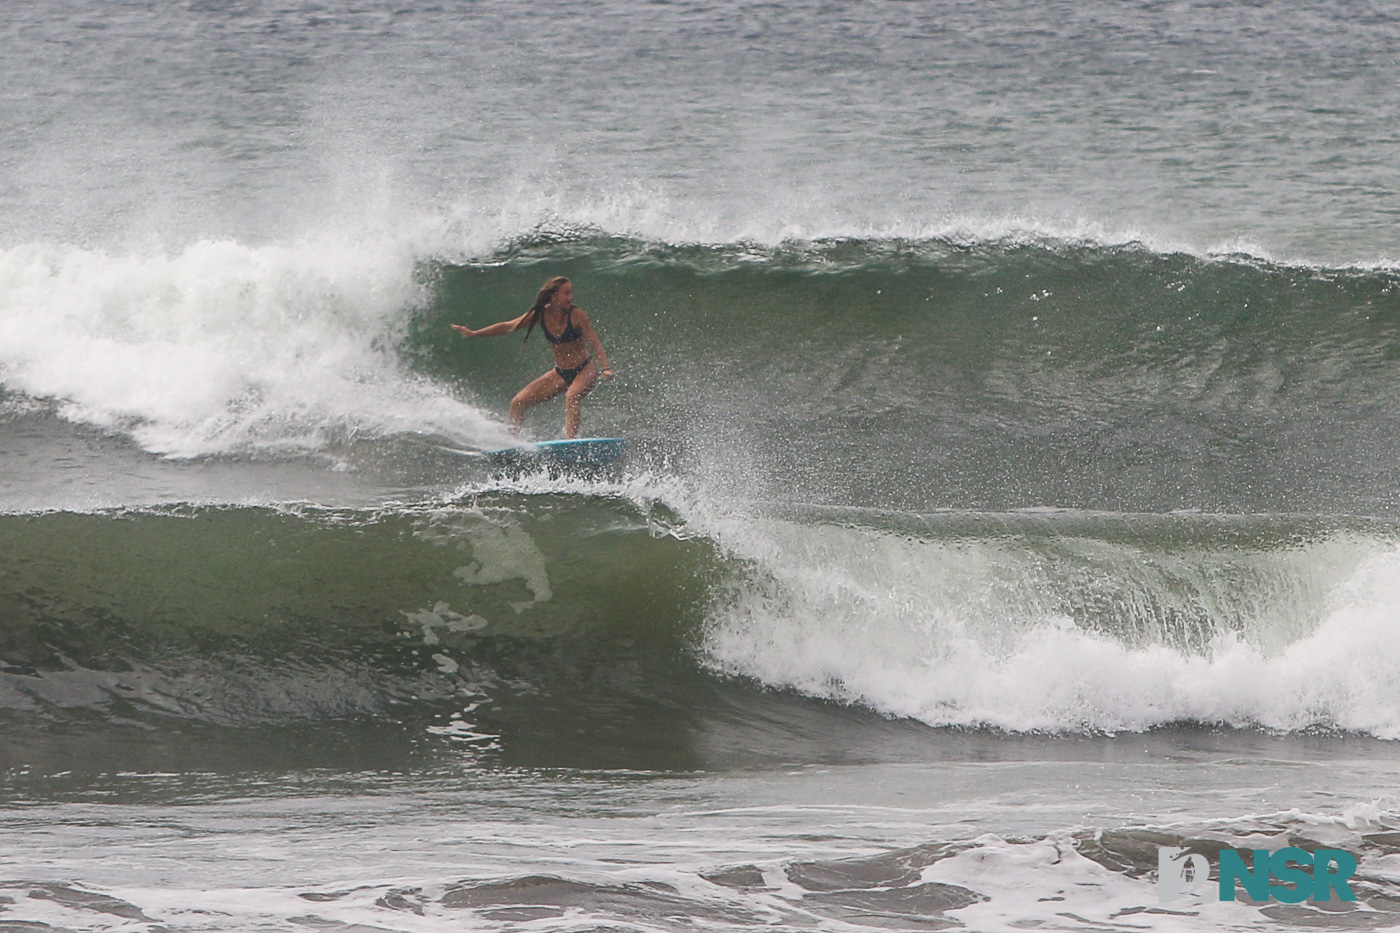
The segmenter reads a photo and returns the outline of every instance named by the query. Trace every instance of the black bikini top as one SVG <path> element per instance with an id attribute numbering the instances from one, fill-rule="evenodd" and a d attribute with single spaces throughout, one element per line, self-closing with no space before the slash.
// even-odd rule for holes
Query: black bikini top
<path id="1" fill-rule="evenodd" d="M 566 313 L 566 327 L 558 336 L 551 334 L 546 326 L 544 312 L 540 312 L 539 325 L 547 341 L 555 345 L 569 343 L 579 340 L 582 336 L 582 331 L 572 322 L 572 306 Z"/>

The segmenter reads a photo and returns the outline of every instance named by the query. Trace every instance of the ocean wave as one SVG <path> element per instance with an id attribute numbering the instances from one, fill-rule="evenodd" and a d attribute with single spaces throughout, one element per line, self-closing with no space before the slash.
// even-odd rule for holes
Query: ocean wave
<path id="1" fill-rule="evenodd" d="M 465 451 L 509 443 L 502 416 L 508 399 L 550 362 L 540 341 L 461 339 L 447 324 L 485 325 L 522 312 L 546 274 L 573 276 L 619 371 L 586 405 L 586 432 L 628 436 L 646 468 L 715 473 L 704 459 L 729 457 L 733 484 L 758 483 L 767 496 L 906 509 L 1058 507 L 1126 511 L 1308 511 L 1389 514 L 1394 508 L 1400 392 L 1390 360 L 1400 346 L 1400 292 L 1394 271 L 1287 267 L 1258 261 L 1157 253 L 1139 244 L 868 239 L 684 247 L 627 237 L 535 233 L 473 262 L 448 262 L 413 238 L 269 246 L 207 241 L 173 253 L 116 253 L 36 244 L 0 252 L 0 381 L 12 416 L 48 412 L 163 458 L 299 459 L 351 472 L 417 456 L 425 441 Z M 541 405 L 526 422 L 528 436 L 557 433 L 558 407 Z"/>
<path id="2" fill-rule="evenodd" d="M 762 505 L 719 504 L 657 483 L 595 487 L 586 495 L 540 478 L 533 489 L 481 490 L 460 504 L 372 512 L 212 508 L 6 517 L 0 526 L 17 543 L 6 563 L 5 706 L 14 710 L 120 707 L 220 723 L 368 715 L 420 704 L 425 712 L 460 696 L 492 697 L 503 708 L 567 694 L 576 714 L 632 703 L 713 710 L 753 689 L 791 691 L 937 726 L 991 727 L 1011 731 L 1141 731 L 1180 721 L 1293 731 L 1324 729 L 1400 738 L 1396 685 L 1397 529 L 1380 521 L 1298 517 L 1114 516 L 1077 513 L 900 515 L 844 510 L 793 515 Z"/>
<path id="3" fill-rule="evenodd" d="M 334 876 L 252 878 L 233 891 L 193 883 L 174 908 L 168 895 L 138 881 L 76 880 L 56 873 L 12 874 L 0 890 L 17 923 L 80 929 L 98 912 L 115 928 L 143 929 L 180 912 L 198 911 L 210 930 L 238 929 L 249 924 L 376 926 L 406 919 L 427 930 L 529 923 L 538 930 L 565 930 L 583 919 L 596 926 L 666 931 L 692 926 L 739 931 L 838 925 L 853 931 L 1022 928 L 1034 917 L 1053 927 L 1066 915 L 1077 925 L 1120 926 L 1130 917 L 1135 927 L 1168 933 L 1248 927 L 1382 929 L 1393 925 L 1400 886 L 1388 866 L 1398 853 L 1396 800 L 1387 796 L 1332 812 L 1276 811 L 1166 825 L 1110 822 L 1094 814 L 1094 825 L 1028 833 L 968 832 L 969 819 L 923 831 L 923 842 L 891 844 L 895 830 L 916 834 L 912 820 L 945 814 L 951 806 L 912 810 L 871 804 L 852 809 L 887 833 L 876 842 L 804 850 L 796 838 L 795 820 L 845 820 L 872 835 L 840 802 L 817 806 L 789 799 L 776 806 L 723 809 L 706 799 L 707 825 L 670 847 L 685 857 L 651 863 L 636 857 L 637 837 L 618 841 L 632 813 L 568 846 L 555 841 L 574 826 L 558 799 L 601 796 L 578 778 L 549 786 L 552 823 L 544 830 L 524 829 L 507 846 L 499 828 L 512 814 L 541 812 L 543 791 L 511 778 L 506 791 L 493 793 L 455 774 L 434 784 L 418 778 L 414 803 L 468 808 L 487 827 L 454 834 L 490 846 L 497 860 L 469 859 L 446 872 L 426 859 L 392 872 L 355 847 L 369 835 L 402 864 L 402 849 L 423 844 L 408 832 L 430 833 L 426 820 L 382 788 L 388 776 L 356 773 L 353 780 L 311 773 L 220 788 L 218 775 L 109 775 L 78 801 L 119 799 L 129 807 L 194 800 L 229 838 L 254 819 L 243 812 L 271 793 L 305 796 L 311 789 L 333 792 L 344 813 L 368 799 L 399 821 L 391 828 L 362 817 L 332 842 L 356 856 L 355 866 Z M 1351 900 L 1253 901 L 1240 889 L 1233 904 L 1190 893 L 1164 902 L 1157 873 L 1160 847 L 1188 849 L 1216 861 L 1221 850 L 1340 849 L 1358 860 L 1359 870 L 1344 877 Z M 637 775 L 588 776 L 628 799 L 647 794 Z M 139 825 L 151 848 L 190 826 Z M 618 859 L 594 854 L 611 844 L 626 844 L 635 855 L 619 869 Z M 43 800 L 67 797 L 52 778 L 22 782 L 42 786 Z M 733 824 L 745 819 L 767 831 L 759 841 Z M 688 817 L 699 807 L 675 807 Z M 278 815 L 284 823 L 308 817 Z M 338 866 L 328 844 L 325 860 Z"/>

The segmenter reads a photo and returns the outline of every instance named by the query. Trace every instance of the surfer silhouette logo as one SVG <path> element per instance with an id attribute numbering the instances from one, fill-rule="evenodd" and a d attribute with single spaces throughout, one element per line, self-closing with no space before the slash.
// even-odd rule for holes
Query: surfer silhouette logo
<path id="1" fill-rule="evenodd" d="M 1204 855 L 1189 852 L 1183 847 L 1159 847 L 1158 882 L 1159 902 L 1168 903 L 1186 894 L 1202 896 L 1209 892 L 1209 863 Z"/>

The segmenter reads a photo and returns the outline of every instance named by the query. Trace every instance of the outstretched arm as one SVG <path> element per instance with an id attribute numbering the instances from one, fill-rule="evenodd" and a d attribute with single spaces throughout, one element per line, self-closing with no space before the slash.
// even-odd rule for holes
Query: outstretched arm
<path id="1" fill-rule="evenodd" d="M 581 309 L 575 308 L 579 322 L 579 326 L 583 336 L 600 368 L 599 375 L 604 378 L 611 378 L 614 374 L 608 362 L 606 353 L 588 317 Z"/>
<path id="2" fill-rule="evenodd" d="M 520 329 L 526 325 L 531 312 L 527 312 L 517 319 L 493 324 L 478 330 L 473 330 L 462 325 L 450 324 L 450 328 L 467 337 L 488 337 L 512 332 Z"/>

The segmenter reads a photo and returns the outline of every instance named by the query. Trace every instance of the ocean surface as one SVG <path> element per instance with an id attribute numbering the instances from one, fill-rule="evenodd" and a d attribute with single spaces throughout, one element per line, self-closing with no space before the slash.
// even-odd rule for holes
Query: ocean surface
<path id="1" fill-rule="evenodd" d="M 433 932 L 1400 930 L 1400 66 L 1400 9 L 1374 1 L 1032 0 L 722 3 L 655 0 L 7 1 L 0 13 L 0 900 L 0 932 Z M 618 373 L 584 403 L 584 433 L 628 438 L 626 459 L 592 474 L 493 473 L 476 453 L 507 444 L 506 402 L 551 363 L 542 338 L 465 340 L 450 330 L 519 316 L 548 276 L 572 279 Z M 1357 856 L 1356 902 L 1162 902 L 1157 847 L 1271 849 L 1337 847 Z M 529 413 L 526 438 L 560 436 L 558 401 Z"/>

